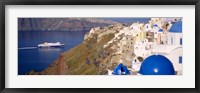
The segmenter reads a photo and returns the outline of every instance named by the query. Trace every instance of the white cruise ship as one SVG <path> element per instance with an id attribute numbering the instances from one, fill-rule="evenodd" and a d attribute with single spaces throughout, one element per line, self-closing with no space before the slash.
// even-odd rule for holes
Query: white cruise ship
<path id="1" fill-rule="evenodd" d="M 52 43 L 44 42 L 43 44 L 39 44 L 38 47 L 43 47 L 41 48 L 46 47 L 60 47 L 65 45 L 60 43 L 61 42 Z"/>

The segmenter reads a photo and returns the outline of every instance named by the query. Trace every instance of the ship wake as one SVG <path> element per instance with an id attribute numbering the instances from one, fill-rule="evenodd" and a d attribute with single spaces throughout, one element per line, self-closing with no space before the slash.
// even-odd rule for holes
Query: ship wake
<path id="1" fill-rule="evenodd" d="M 38 47 L 21 47 L 23 48 L 18 48 L 18 50 L 31 49 L 36 49 Z"/>

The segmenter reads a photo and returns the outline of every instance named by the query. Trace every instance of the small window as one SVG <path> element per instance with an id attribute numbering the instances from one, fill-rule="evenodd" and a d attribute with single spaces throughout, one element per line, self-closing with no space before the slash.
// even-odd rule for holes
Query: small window
<path id="1" fill-rule="evenodd" d="M 182 38 L 180 38 L 180 45 L 182 45 Z"/>
<path id="2" fill-rule="evenodd" d="M 182 56 L 179 56 L 179 64 L 182 64 Z"/>
<path id="3" fill-rule="evenodd" d="M 173 44 L 173 38 L 171 38 L 171 44 Z"/>

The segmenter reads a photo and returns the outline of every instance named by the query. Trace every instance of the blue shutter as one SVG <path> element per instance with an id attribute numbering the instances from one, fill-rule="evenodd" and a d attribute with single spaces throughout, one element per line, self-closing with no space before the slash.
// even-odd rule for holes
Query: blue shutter
<path id="1" fill-rule="evenodd" d="M 182 38 L 180 38 L 180 45 L 182 45 Z"/>
<path id="2" fill-rule="evenodd" d="M 179 56 L 179 64 L 182 64 L 182 56 Z"/>

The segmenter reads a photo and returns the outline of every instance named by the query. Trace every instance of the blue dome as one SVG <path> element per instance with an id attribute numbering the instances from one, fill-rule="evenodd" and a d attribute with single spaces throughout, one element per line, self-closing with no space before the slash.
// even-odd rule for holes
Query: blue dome
<path id="1" fill-rule="evenodd" d="M 154 24 L 153 27 L 158 27 L 158 25 L 156 24 Z"/>
<path id="2" fill-rule="evenodd" d="M 182 21 L 177 21 L 179 22 L 175 22 L 172 26 L 169 31 L 170 32 L 182 33 Z"/>
<path id="3" fill-rule="evenodd" d="M 163 29 L 159 29 L 158 32 L 163 32 Z"/>
<path id="4" fill-rule="evenodd" d="M 161 55 L 152 55 L 150 56 L 144 60 L 140 68 L 139 73 L 143 75 L 175 75 L 175 71 L 173 65 L 169 59 Z"/>
<path id="5" fill-rule="evenodd" d="M 124 66 L 121 62 L 119 65 L 115 67 L 113 73 L 111 74 L 118 75 L 129 75 L 130 73 L 127 68 L 128 67 Z"/>

